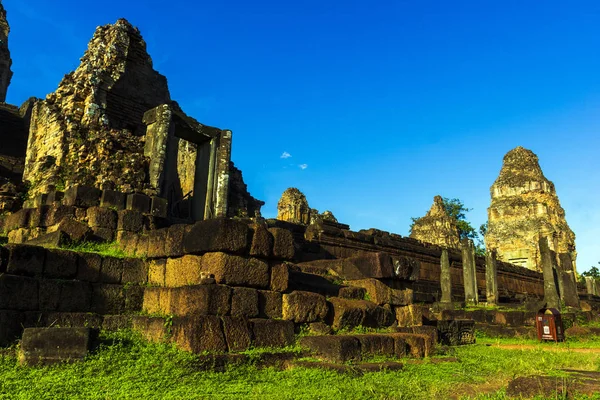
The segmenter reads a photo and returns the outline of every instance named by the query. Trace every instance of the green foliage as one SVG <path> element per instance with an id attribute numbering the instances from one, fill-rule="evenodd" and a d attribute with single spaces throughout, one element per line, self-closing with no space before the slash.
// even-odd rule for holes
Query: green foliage
<path id="1" fill-rule="evenodd" d="M 127 255 L 119 247 L 117 242 L 106 242 L 102 243 L 98 242 L 80 242 L 76 243 L 73 243 L 69 245 L 63 246 L 64 249 L 77 252 L 83 252 L 101 254 L 99 255 L 117 258 L 125 258 Z"/>
<path id="2" fill-rule="evenodd" d="M 451 355 L 456 361 L 440 362 L 448 357 L 437 357 L 417 362 L 406 360 L 403 371 L 384 371 L 356 376 L 319 369 L 295 368 L 281 371 L 270 368 L 257 368 L 251 365 L 235 366 L 223 373 L 198 371 L 198 356 L 180 351 L 169 344 L 148 344 L 130 330 L 115 333 L 101 333 L 101 347 L 86 358 L 86 362 L 39 368 L 21 367 L 14 357 L 0 356 L 0 399 L 205 399 L 339 399 L 433 399 L 464 398 L 478 392 L 481 399 L 506 399 L 503 387 L 516 376 L 541 375 L 561 375 L 563 369 L 597 370 L 600 354 L 544 350 L 545 348 L 564 347 L 569 344 L 542 344 L 531 349 L 504 349 L 497 346 L 481 344 L 451 348 Z M 249 356 L 261 354 L 260 348 L 246 352 Z M 288 351 L 297 352 L 295 347 Z"/>

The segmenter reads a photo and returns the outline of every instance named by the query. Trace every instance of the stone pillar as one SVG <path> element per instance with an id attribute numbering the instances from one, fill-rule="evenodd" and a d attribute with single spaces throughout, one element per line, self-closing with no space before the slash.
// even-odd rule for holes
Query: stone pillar
<path id="1" fill-rule="evenodd" d="M 450 265 L 448 253 L 448 250 L 444 248 L 442 251 L 441 260 L 441 271 L 440 275 L 441 295 L 441 303 L 452 303 L 452 296 L 451 292 L 452 288 L 451 280 Z"/>
<path id="2" fill-rule="evenodd" d="M 538 242 L 541 259 L 542 269 L 544 281 L 544 300 L 546 303 L 546 307 L 560 309 L 560 300 L 556 285 L 554 261 L 553 260 L 553 255 L 549 247 L 547 237 L 541 237 Z"/>
<path id="3" fill-rule="evenodd" d="M 231 158 L 232 131 L 227 130 L 223 130 L 220 136 L 217 152 L 216 165 L 215 163 L 217 184 L 214 190 L 216 195 L 215 204 L 215 218 L 227 217 L 229 185 L 229 166 Z"/>
<path id="4" fill-rule="evenodd" d="M 147 125 L 145 146 L 143 155 L 150 158 L 149 171 L 149 182 L 152 188 L 156 189 L 158 193 L 164 196 L 165 194 L 161 192 L 163 182 L 168 140 L 172 133 L 172 111 L 170 105 L 164 104 L 147 111 L 144 115 L 143 122 Z"/>
<path id="5" fill-rule="evenodd" d="M 461 247 L 463 270 L 463 274 L 465 297 L 465 302 L 468 304 L 478 304 L 478 299 L 476 278 L 474 256 L 474 247 L 473 242 L 467 239 L 461 239 Z"/>
<path id="6" fill-rule="evenodd" d="M 588 295 L 597 295 L 595 281 L 593 277 L 585 277 L 586 290 Z"/>
<path id="7" fill-rule="evenodd" d="M 496 252 L 494 249 L 491 249 L 486 252 L 486 300 L 488 305 L 494 305 L 498 304 L 498 286 L 497 275 Z"/>
<path id="8" fill-rule="evenodd" d="M 12 74 L 11 67 L 12 63 L 8 46 L 8 37 L 10 29 L 6 17 L 6 13 L 0 0 L 0 102 L 5 102 L 7 91 L 11 80 Z"/>
<path id="9" fill-rule="evenodd" d="M 563 300 L 566 306 L 580 308 L 579 297 L 577 291 L 577 285 L 573 268 L 573 264 L 571 256 L 568 252 L 559 254 L 559 259 L 561 267 L 561 273 L 559 279 L 562 283 L 561 299 Z"/>

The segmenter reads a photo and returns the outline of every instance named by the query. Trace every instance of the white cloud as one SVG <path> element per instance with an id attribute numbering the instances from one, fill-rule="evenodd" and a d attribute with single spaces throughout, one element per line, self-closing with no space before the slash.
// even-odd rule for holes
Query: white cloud
<path id="1" fill-rule="evenodd" d="M 299 164 L 299 169 L 300 167 L 303 171 L 304 170 L 308 168 L 308 165 L 306 164 L 301 164 L 300 166 Z"/>
<path id="2" fill-rule="evenodd" d="M 292 157 L 293 156 L 289 153 L 285 151 L 284 151 L 282 155 L 281 154 L 280 158 L 285 159 Z"/>

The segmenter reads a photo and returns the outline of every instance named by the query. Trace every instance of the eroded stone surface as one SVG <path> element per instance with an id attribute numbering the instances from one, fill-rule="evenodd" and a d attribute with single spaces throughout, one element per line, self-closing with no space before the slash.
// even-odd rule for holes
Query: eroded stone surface
<path id="1" fill-rule="evenodd" d="M 4 102 L 6 98 L 6 93 L 12 77 L 11 65 L 12 61 L 10 57 L 10 53 L 8 47 L 8 37 L 10 29 L 7 20 L 5 10 L 0 1 L 0 102 Z"/>
<path id="2" fill-rule="evenodd" d="M 460 239 L 458 229 L 456 224 L 456 220 L 448 215 L 445 209 L 442 197 L 438 195 L 434 197 L 434 202 L 432 206 L 425 216 L 415 220 L 411 230 L 410 237 L 419 240 L 423 242 L 435 244 L 444 247 L 456 249 L 460 249 Z"/>
<path id="3" fill-rule="evenodd" d="M 537 156 L 531 151 L 519 146 L 506 154 L 498 177 L 491 188 L 491 204 L 488 210 L 488 229 L 485 239 L 487 249 L 496 249 L 499 259 L 531 269 L 541 271 L 541 261 L 538 243 L 540 236 L 549 236 L 553 238 L 549 243 L 550 249 L 558 254 L 569 253 L 575 261 L 575 235 L 569 227 L 565 218 L 565 211 L 561 206 L 553 183 L 545 177 L 539 165 Z"/>
<path id="4" fill-rule="evenodd" d="M 306 225 L 310 223 L 311 211 L 305 196 L 301 191 L 296 188 L 288 188 L 282 195 L 278 205 L 278 212 L 277 219 L 289 222 L 302 224 Z"/>

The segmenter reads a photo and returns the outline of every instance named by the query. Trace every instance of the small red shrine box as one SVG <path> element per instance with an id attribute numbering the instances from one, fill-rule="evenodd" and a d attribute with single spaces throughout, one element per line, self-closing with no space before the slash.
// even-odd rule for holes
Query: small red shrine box
<path id="1" fill-rule="evenodd" d="M 543 308 L 537 312 L 536 319 L 536 323 L 537 335 L 539 340 L 551 340 L 557 342 L 561 342 L 565 340 L 564 333 L 564 329 L 560 312 L 554 308 Z"/>

